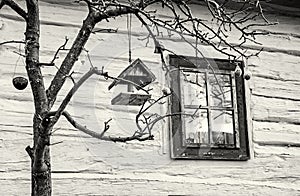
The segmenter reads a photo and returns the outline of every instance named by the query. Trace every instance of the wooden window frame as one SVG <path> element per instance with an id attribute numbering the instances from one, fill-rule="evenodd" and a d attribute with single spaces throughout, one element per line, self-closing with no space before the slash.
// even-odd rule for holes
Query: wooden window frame
<path id="1" fill-rule="evenodd" d="M 245 90 L 245 84 L 243 76 L 244 70 L 244 61 L 238 61 L 230 62 L 229 60 L 219 59 L 207 59 L 192 57 L 173 55 L 169 55 L 169 62 L 170 68 L 169 72 L 172 94 L 170 99 L 171 103 L 171 111 L 172 115 L 170 129 L 171 127 L 171 158 L 178 159 L 189 159 L 212 160 L 248 160 L 250 156 L 247 123 L 246 99 Z M 182 124 L 183 124 L 183 118 L 182 114 L 183 109 L 181 90 L 180 73 L 181 69 L 195 69 L 203 71 L 208 69 L 208 63 L 215 66 L 220 70 L 234 71 L 238 65 L 242 72 L 241 76 L 235 78 L 235 95 L 238 120 L 238 132 L 239 147 L 228 148 L 226 147 L 218 148 L 220 147 L 213 147 L 193 146 L 185 145 L 183 141 L 184 132 Z"/>

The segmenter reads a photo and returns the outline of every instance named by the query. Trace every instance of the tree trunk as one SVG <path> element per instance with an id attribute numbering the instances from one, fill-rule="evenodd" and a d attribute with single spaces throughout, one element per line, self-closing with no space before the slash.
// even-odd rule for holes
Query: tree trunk
<path id="1" fill-rule="evenodd" d="M 50 151 L 50 149 L 49 145 L 46 145 L 45 148 L 43 156 L 43 164 L 37 164 L 35 163 L 39 161 L 39 157 L 34 153 L 33 154 L 31 166 L 31 174 L 32 192 L 32 196 L 50 196 L 52 192 L 51 173 Z M 38 128 L 42 126 L 42 125 L 41 121 L 35 117 L 34 118 L 34 134 L 35 132 L 34 139 L 34 145 L 33 152 L 37 149 L 41 135 L 37 133 L 40 133 L 44 131 Z M 50 135 L 48 135 L 44 138 L 47 143 L 48 144 L 50 143 Z"/>
<path id="2" fill-rule="evenodd" d="M 45 160 L 47 159 L 48 164 L 45 171 L 35 171 L 33 167 L 32 168 L 32 196 L 47 196 L 51 195 L 52 190 L 51 177 L 50 155 L 49 147 L 46 149 L 45 156 Z"/>
<path id="3" fill-rule="evenodd" d="M 41 70 L 39 64 L 39 44 L 40 30 L 39 11 L 38 0 L 26 0 L 26 2 L 28 13 L 28 18 L 26 22 L 26 30 L 25 35 L 26 45 L 25 49 L 26 59 L 26 68 L 32 91 L 34 100 L 35 112 L 33 119 L 33 132 L 34 136 L 33 141 L 33 148 L 28 150 L 32 161 L 31 169 L 32 185 L 32 196 L 51 196 L 51 176 L 50 153 L 49 147 L 50 141 L 50 135 L 51 131 L 49 127 L 48 128 L 49 123 L 48 119 L 45 118 L 48 112 L 48 102 L 46 92 L 42 75 Z"/>

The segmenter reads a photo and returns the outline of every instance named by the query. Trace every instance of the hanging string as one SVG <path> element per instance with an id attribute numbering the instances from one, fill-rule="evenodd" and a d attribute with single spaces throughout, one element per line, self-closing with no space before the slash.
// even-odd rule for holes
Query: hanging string
<path id="1" fill-rule="evenodd" d="M 131 48 L 131 29 L 132 17 L 131 13 L 127 15 L 127 28 L 128 36 L 129 52 L 129 63 L 130 65 L 132 61 Z"/>
<path id="2" fill-rule="evenodd" d="M 196 59 L 196 67 L 198 67 L 198 37 L 196 34 L 196 38 L 195 49 L 196 47 L 195 51 L 196 55 L 195 53 Z M 199 81 L 198 80 L 198 73 L 196 73 L 196 83 L 197 85 Z"/>
<path id="3" fill-rule="evenodd" d="M 198 37 L 196 33 L 196 40 L 195 45 L 195 49 L 196 63 L 196 67 L 198 67 Z"/>
<path id="4" fill-rule="evenodd" d="M 198 37 L 196 35 L 196 39 L 195 48 L 196 46 L 195 53 L 196 59 L 197 61 L 198 55 Z"/>
<path id="5" fill-rule="evenodd" d="M 15 64 L 14 70 L 12 78 L 14 78 L 16 73 L 16 71 L 19 61 L 21 57 L 21 55 L 19 55 Z M 19 53 L 21 53 L 21 43 L 19 46 Z"/>

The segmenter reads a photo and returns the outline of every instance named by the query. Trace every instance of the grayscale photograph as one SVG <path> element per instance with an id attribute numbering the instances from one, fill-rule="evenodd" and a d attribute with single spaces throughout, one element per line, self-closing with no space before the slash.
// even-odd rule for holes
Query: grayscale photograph
<path id="1" fill-rule="evenodd" d="M 104 195 L 155 196 L 300 196 L 300 1 L 293 0 L 0 0 L 0 81 L 2 86 L 0 93 L 0 196 L 100 196 Z"/>

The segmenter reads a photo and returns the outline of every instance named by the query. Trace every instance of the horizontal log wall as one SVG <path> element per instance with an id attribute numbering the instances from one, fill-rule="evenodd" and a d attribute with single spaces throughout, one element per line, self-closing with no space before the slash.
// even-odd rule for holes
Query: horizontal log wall
<path id="1" fill-rule="evenodd" d="M 253 154 L 250 160 L 245 162 L 223 161 L 182 161 L 170 159 L 169 143 L 167 123 L 160 123 L 155 133 L 155 141 L 116 143 L 100 141 L 74 129 L 62 118 L 52 139 L 52 143 L 64 141 L 52 147 L 53 183 L 53 195 L 166 195 L 170 194 L 203 195 L 299 195 L 300 162 L 300 71 L 299 67 L 300 59 L 300 18 L 270 15 L 270 20 L 275 18 L 280 22 L 278 26 L 263 28 L 271 34 L 258 39 L 263 43 L 264 49 L 259 58 L 251 58 L 248 62 L 252 77 L 249 83 L 250 88 L 251 120 L 251 147 Z M 16 75 L 26 76 L 23 60 L 11 51 L 20 50 L 18 45 L 0 46 L 0 88 L 0 191 L 6 195 L 30 195 L 30 160 L 24 149 L 28 145 L 32 145 L 32 123 L 33 109 L 32 98 L 29 87 L 23 91 L 14 90 L 11 82 L 16 65 Z M 131 134 L 134 127 L 131 121 L 137 109 L 130 107 L 116 107 L 109 104 L 117 90 L 106 91 L 110 82 L 102 78 L 92 77 L 77 94 L 68 108 L 69 112 L 79 121 L 91 128 L 100 132 L 103 128 L 103 122 L 112 117 L 111 134 Z M 42 2 L 41 7 L 41 62 L 50 62 L 55 51 L 64 41 L 64 37 L 68 36 L 72 41 L 85 15 L 80 7 L 59 6 Z M 128 42 L 125 18 L 100 25 L 96 28 L 119 28 L 117 33 L 102 32 L 93 35 L 86 48 L 90 50 L 94 66 L 104 67 L 109 73 L 116 76 L 127 66 Z M 139 30 L 141 25 L 134 20 L 132 33 L 133 47 L 133 58 L 140 57 L 159 79 L 153 84 L 157 88 L 153 93 L 157 98 L 165 85 L 159 57 L 153 53 L 153 47 L 145 47 L 145 41 L 136 40 L 147 35 Z M 7 8 L 1 10 L 0 31 L 0 41 L 23 39 L 24 24 Z M 194 55 L 194 51 L 181 40 L 172 38 L 163 38 L 164 43 L 179 54 Z M 74 70 L 82 74 L 89 69 L 89 61 L 82 54 Z M 47 85 L 56 71 L 55 67 L 44 67 L 43 71 Z M 207 46 L 202 46 L 202 50 L 210 57 L 221 57 Z M 64 93 L 73 85 L 70 79 L 57 99 L 62 101 Z M 199 13 L 204 16 L 209 13 L 199 6 Z M 249 50 L 255 52 L 259 47 L 249 44 Z M 166 111 L 165 107 L 157 107 L 156 111 Z M 65 53 L 63 52 L 57 62 L 60 63 Z M 81 74 L 75 74 L 73 78 L 78 79 Z"/>

